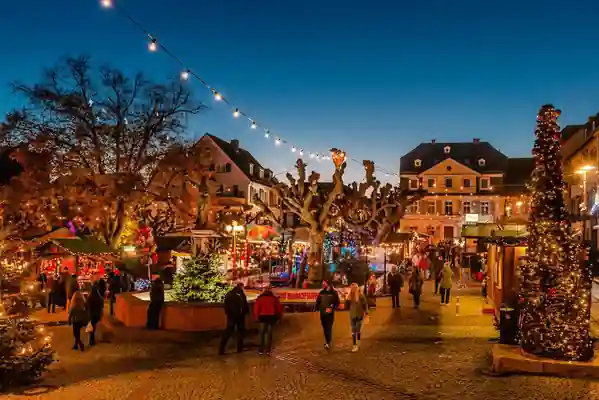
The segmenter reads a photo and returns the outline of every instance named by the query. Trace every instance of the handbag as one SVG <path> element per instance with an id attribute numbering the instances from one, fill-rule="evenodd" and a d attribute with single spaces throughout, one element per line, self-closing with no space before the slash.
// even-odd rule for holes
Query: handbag
<path id="1" fill-rule="evenodd" d="M 89 322 L 86 327 L 85 332 L 88 333 L 92 333 L 94 329 L 92 324 L 93 323 Z"/>

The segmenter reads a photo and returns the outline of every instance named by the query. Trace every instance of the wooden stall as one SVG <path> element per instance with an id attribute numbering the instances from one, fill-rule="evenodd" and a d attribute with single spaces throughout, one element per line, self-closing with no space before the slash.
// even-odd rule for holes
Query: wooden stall
<path id="1" fill-rule="evenodd" d="M 487 240 L 487 248 L 488 250 L 486 272 L 487 272 L 487 299 L 497 313 L 502 304 L 511 302 L 516 300 L 519 288 L 519 267 L 526 259 L 526 252 L 527 250 L 525 238 L 518 238 L 509 237 L 498 239 L 496 238 Z"/>

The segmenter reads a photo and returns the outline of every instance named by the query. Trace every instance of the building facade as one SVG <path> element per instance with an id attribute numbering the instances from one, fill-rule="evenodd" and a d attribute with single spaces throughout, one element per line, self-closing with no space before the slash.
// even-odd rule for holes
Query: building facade
<path id="1" fill-rule="evenodd" d="M 400 183 L 402 187 L 415 191 L 421 189 L 426 191 L 425 197 L 408 208 L 401 222 L 401 231 L 423 233 L 431 236 L 433 243 L 460 237 L 464 225 L 493 224 L 503 224 L 527 218 L 528 206 L 525 183 L 528 179 L 532 170 L 532 158 L 509 158 L 488 143 L 475 139 L 471 142 L 455 143 L 438 143 L 434 140 L 428 143 L 422 143 L 400 159 Z"/>

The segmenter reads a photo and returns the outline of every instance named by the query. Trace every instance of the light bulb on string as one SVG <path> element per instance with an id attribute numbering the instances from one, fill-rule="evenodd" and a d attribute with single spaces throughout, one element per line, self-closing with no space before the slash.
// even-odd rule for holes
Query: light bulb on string
<path id="1" fill-rule="evenodd" d="M 102 7 L 106 8 L 110 8 L 113 7 L 113 3 L 112 0 L 102 0 L 101 3 Z"/>
<path id="2" fill-rule="evenodd" d="M 315 156 L 315 154 L 314 153 L 310 153 L 309 156 L 309 158 L 314 158 Z"/>
<path id="3" fill-rule="evenodd" d="M 302 149 L 300 149 L 299 154 L 301 156 L 303 156 L 304 152 L 304 150 Z"/>
<path id="4" fill-rule="evenodd" d="M 157 40 L 154 38 L 153 38 L 148 45 L 148 47 L 149 51 L 153 52 L 157 51 Z"/>
<path id="5" fill-rule="evenodd" d="M 233 117 L 238 118 L 240 114 L 239 110 L 240 109 L 236 108 L 233 113 Z"/>
<path id="6" fill-rule="evenodd" d="M 277 137 L 275 140 L 275 145 L 277 145 L 277 146 L 281 144 L 281 139 Z"/>
<path id="7" fill-rule="evenodd" d="M 269 130 L 267 129 L 265 129 L 264 133 L 264 137 L 267 138 L 269 138 L 270 134 Z"/>
<path id="8" fill-rule="evenodd" d="M 220 101 L 222 100 L 222 96 L 218 91 L 214 90 L 213 89 L 214 99 L 216 101 Z"/>
<path id="9" fill-rule="evenodd" d="M 189 78 L 189 70 L 186 70 L 181 73 L 181 79 L 184 80 L 188 80 Z"/>
<path id="10" fill-rule="evenodd" d="M 255 129 L 257 128 L 257 124 L 256 121 L 252 120 L 251 129 Z"/>
<path id="11" fill-rule="evenodd" d="M 291 149 L 292 152 L 296 152 L 296 148 L 294 144 Z"/>

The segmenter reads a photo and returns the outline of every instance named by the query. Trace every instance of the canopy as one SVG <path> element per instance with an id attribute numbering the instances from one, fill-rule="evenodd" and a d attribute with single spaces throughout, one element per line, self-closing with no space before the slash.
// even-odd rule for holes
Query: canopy
<path id="1" fill-rule="evenodd" d="M 249 228 L 247 235 L 247 240 L 252 241 L 268 241 L 273 240 L 281 236 L 281 231 L 271 226 L 265 225 L 254 225 Z"/>

